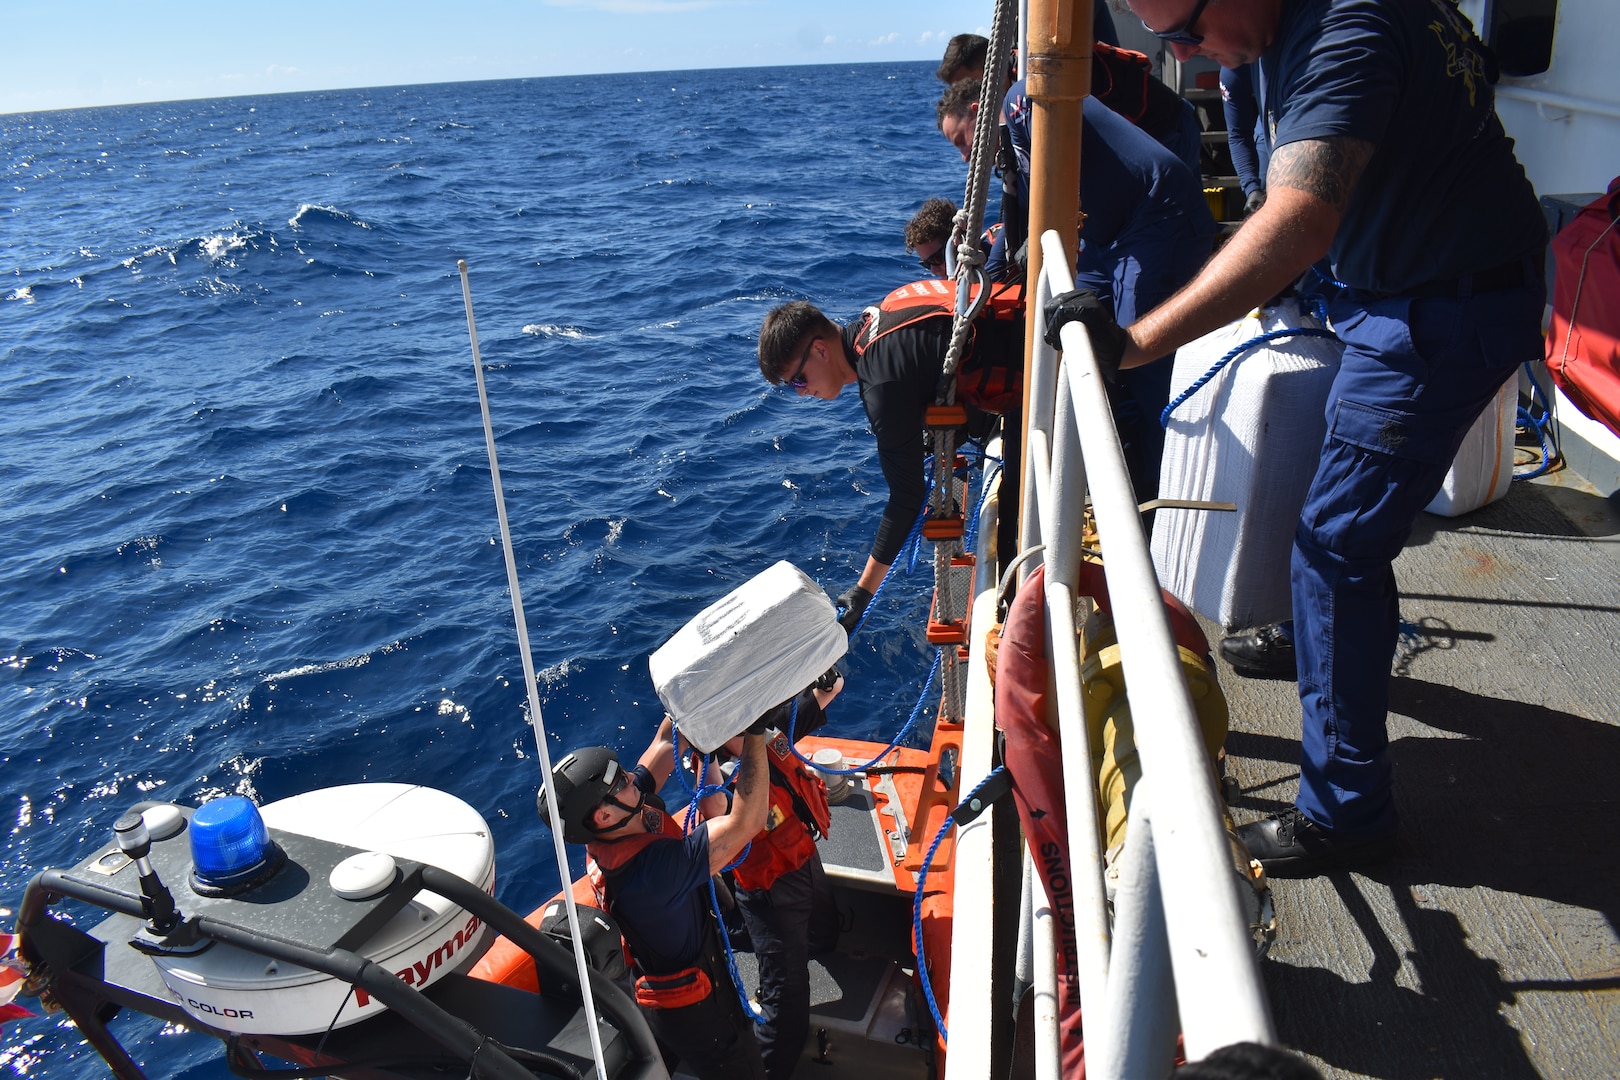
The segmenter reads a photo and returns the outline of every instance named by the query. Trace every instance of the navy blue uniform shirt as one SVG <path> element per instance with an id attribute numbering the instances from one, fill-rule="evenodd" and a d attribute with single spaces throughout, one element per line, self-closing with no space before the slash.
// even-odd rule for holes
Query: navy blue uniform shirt
<path id="1" fill-rule="evenodd" d="M 1236 69 L 1221 68 L 1219 79 L 1231 158 L 1242 189 L 1246 196 L 1264 187 L 1265 160 L 1268 155 L 1258 123 L 1259 108 L 1253 88 L 1253 64 L 1246 64 Z"/>
<path id="2" fill-rule="evenodd" d="M 708 893 L 709 865 L 708 831 L 706 823 L 700 824 L 683 839 L 655 840 L 607 879 L 613 916 L 618 922 L 640 970 L 650 974 L 670 974 L 695 965 L 701 956 L 710 902 Z"/>
<path id="3" fill-rule="evenodd" d="M 1112 297 L 1116 265 L 1144 251 L 1154 251 L 1148 262 L 1163 261 L 1164 251 L 1183 246 L 1196 250 L 1195 261 L 1208 255 L 1217 227 L 1203 194 L 1201 178 L 1195 177 L 1182 161 L 1155 140 L 1091 96 L 1083 102 L 1080 197 L 1084 219 L 1076 285 L 1093 289 L 1103 296 Z M 1003 114 L 1018 159 L 1021 203 L 1027 206 L 1030 145 L 1030 114 L 1023 80 L 1013 84 L 1004 99 Z M 1135 304 L 1127 301 L 1120 323 L 1134 321 Z"/>
<path id="4" fill-rule="evenodd" d="M 1336 278 L 1358 289 L 1391 294 L 1486 269 L 1531 253 L 1545 243 L 1545 226 L 1537 199 L 1494 110 L 1494 94 L 1469 23 L 1447 0 L 1294 0 L 1285 5 L 1274 41 L 1259 60 L 1255 81 L 1273 151 L 1296 141 L 1348 136 L 1369 141 L 1376 148 L 1351 198 L 1329 254 Z"/>

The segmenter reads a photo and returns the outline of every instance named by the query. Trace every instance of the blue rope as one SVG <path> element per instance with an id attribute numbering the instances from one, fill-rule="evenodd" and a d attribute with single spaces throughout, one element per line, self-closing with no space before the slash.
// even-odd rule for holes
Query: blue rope
<path id="1" fill-rule="evenodd" d="M 850 631 L 848 637 L 853 638 L 861 629 L 876 606 L 876 601 L 883 593 L 893 573 L 895 566 L 900 563 L 908 547 L 919 548 L 923 523 L 926 519 L 927 509 L 926 501 L 900 549 L 900 553 L 885 573 L 861 617 Z M 906 566 L 908 574 L 913 567 L 916 557 L 916 551 L 912 550 L 911 565 Z"/>
<path id="2" fill-rule="evenodd" d="M 983 492 L 987 490 L 1001 471 L 1001 463 L 999 459 L 987 458 L 986 460 L 994 462 L 980 486 L 980 493 L 971 516 L 969 526 L 964 538 L 964 550 L 973 551 L 976 545 L 977 535 L 984 503 Z"/>
<path id="3" fill-rule="evenodd" d="M 1331 287 L 1342 290 L 1347 290 L 1351 288 L 1347 283 L 1338 280 L 1322 270 L 1319 264 L 1313 264 L 1310 269 L 1317 279 L 1323 283 Z"/>
<path id="4" fill-rule="evenodd" d="M 938 1007 L 927 968 L 921 924 L 922 905 L 928 870 L 939 847 L 955 819 L 948 814 L 931 843 L 918 874 L 913 907 L 913 932 L 918 975 L 930 1013 L 940 1034 L 942 1042 L 948 1043 L 948 1032 Z M 1004 765 L 995 768 L 959 803 L 959 807 L 972 801 L 990 781 L 1006 771 Z"/>
<path id="5" fill-rule="evenodd" d="M 1158 418 L 1162 427 L 1167 427 L 1169 419 L 1174 410 L 1191 397 L 1205 385 L 1229 363 L 1262 344 L 1285 337 L 1299 336 L 1322 337 L 1337 340 L 1337 335 L 1329 330 L 1310 327 L 1280 329 L 1261 334 L 1233 348 L 1198 379 L 1165 407 Z"/>
<path id="6" fill-rule="evenodd" d="M 804 756 L 797 748 L 795 736 L 797 709 L 797 699 L 795 698 L 790 716 L 790 724 L 788 734 L 788 746 L 796 758 L 820 772 L 837 775 L 847 775 L 865 772 L 880 762 L 914 729 L 929 698 L 929 694 L 941 666 L 942 652 L 936 650 L 936 656 L 918 701 L 906 723 L 889 744 L 876 756 L 864 764 L 856 767 L 836 769 L 821 765 Z"/>
<path id="7" fill-rule="evenodd" d="M 716 931 L 724 944 L 728 968 L 735 990 L 744 1012 L 756 1025 L 763 1025 L 767 1020 L 762 1010 L 756 1010 L 743 991 L 743 983 L 733 950 L 721 916 L 713 875 L 709 875 L 708 886 L 711 902 L 716 918 Z"/>
<path id="8" fill-rule="evenodd" d="M 1513 481 L 1531 479 L 1546 474 L 1561 457 L 1561 452 L 1555 441 L 1549 442 L 1547 426 L 1551 419 L 1550 405 L 1536 378 L 1530 362 L 1526 362 L 1525 367 L 1531 385 L 1530 402 L 1528 408 L 1522 406 L 1517 409 L 1517 420 L 1519 424 L 1533 429 L 1536 433 L 1541 452 L 1541 463 L 1533 469 L 1525 472 L 1514 471 Z M 1538 392 L 1542 396 L 1541 407 L 1542 415 L 1539 421 L 1534 414 Z"/>
<path id="9" fill-rule="evenodd" d="M 906 573 L 913 573 L 921 553 L 922 537 L 922 527 L 927 518 L 928 507 L 926 500 L 918 515 L 889 568 L 856 625 L 848 634 L 851 639 L 859 632 L 876 606 L 896 567 L 903 565 Z M 987 454 L 981 449 L 968 444 L 957 451 L 970 460 L 992 463 L 997 470 L 1001 467 L 1000 459 Z M 974 530 L 966 535 L 973 537 L 976 533 L 978 503 L 975 503 L 973 516 Z M 930 454 L 924 458 L 924 471 L 930 470 L 935 456 Z M 964 545 L 970 551 L 974 543 L 970 538 Z M 980 485 L 978 498 L 982 503 L 982 491 L 986 485 Z"/>
<path id="10" fill-rule="evenodd" d="M 743 991 L 743 983 L 722 915 L 714 882 L 714 874 L 708 876 L 708 889 L 717 932 L 725 948 L 728 968 L 734 988 L 744 1012 L 754 1023 L 762 1025 L 767 1021 L 764 1013 L 755 1009 Z M 727 791 L 726 784 L 701 784 L 695 789 L 686 782 L 679 760 L 679 737 L 675 738 L 675 772 L 682 785 L 692 797 L 687 806 L 683 824 L 683 832 L 688 834 L 694 829 L 700 801 L 710 795 Z M 746 859 L 751 849 L 751 839 L 739 855 L 721 869 L 722 873 L 733 869 Z M 701 758 L 700 775 L 707 775 L 711 755 L 704 753 Z M 739 762 L 739 770 L 744 766 Z"/>

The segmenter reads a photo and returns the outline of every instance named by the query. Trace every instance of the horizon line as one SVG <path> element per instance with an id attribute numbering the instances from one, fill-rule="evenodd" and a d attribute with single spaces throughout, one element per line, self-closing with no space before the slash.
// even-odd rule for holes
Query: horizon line
<path id="1" fill-rule="evenodd" d="M 525 75 L 475 79 L 455 79 L 435 81 L 343 86 L 314 86 L 302 89 L 225 95 L 116 101 L 0 112 L 0 122 L 15 117 L 28 117 L 57 113 L 149 105 L 175 105 L 195 102 L 266 98 L 283 96 L 364 91 L 388 91 L 417 87 L 463 85 L 498 82 L 564 79 L 600 78 L 627 75 L 679 74 L 702 71 L 766 70 L 802 68 L 850 67 L 907 64 L 936 64 L 932 58 L 836 61 L 812 63 L 745 64 L 699 67 L 640 69 L 546 75 Z"/>

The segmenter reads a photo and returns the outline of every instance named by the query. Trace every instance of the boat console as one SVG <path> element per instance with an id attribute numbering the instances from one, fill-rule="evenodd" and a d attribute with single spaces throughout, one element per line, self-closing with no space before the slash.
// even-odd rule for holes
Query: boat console
<path id="1" fill-rule="evenodd" d="M 493 899 L 493 849 L 482 817 L 460 800 L 432 789 L 396 784 L 362 784 L 313 792 L 258 809 L 244 799 L 218 799 L 196 809 L 165 803 L 142 803 L 118 820 L 117 840 L 68 870 L 44 870 L 29 884 L 17 921 L 43 1002 L 65 1011 L 120 1078 L 144 1076 L 107 1024 L 123 1008 L 218 1037 L 238 1075 L 416 1077 L 451 1070 L 480 1078 L 581 1077 L 595 1070 L 575 964 L 569 949 Z M 664 1065 L 636 1005 L 611 980 L 592 972 L 606 1067 L 614 1077 L 663 1077 Z M 540 994 L 473 978 L 467 974 L 497 932 L 535 957 Z M 81 901 L 111 913 L 87 933 L 55 913 L 61 900 Z M 292 1071 L 264 1066 L 260 1053 L 305 1067 Z"/>

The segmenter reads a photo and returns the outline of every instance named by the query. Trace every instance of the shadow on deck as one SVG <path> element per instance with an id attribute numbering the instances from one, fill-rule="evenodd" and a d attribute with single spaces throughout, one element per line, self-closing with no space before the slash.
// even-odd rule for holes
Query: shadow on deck
<path id="1" fill-rule="evenodd" d="M 1398 857 L 1368 873 L 1339 873 L 1313 880 L 1274 882 L 1280 931 L 1264 969 L 1281 1040 L 1312 1055 L 1328 1077 L 1604 1077 L 1620 1073 L 1620 773 L 1620 510 L 1567 475 L 1514 486 L 1508 498 L 1459 519 L 1425 517 L 1396 566 L 1403 622 L 1412 626 L 1396 657 L 1389 724 L 1401 825 Z M 1291 803 L 1298 780 L 1299 715 L 1294 683 L 1246 680 L 1225 669 L 1221 678 L 1232 708 L 1228 769 L 1242 790 L 1235 807 L 1240 822 Z"/>

